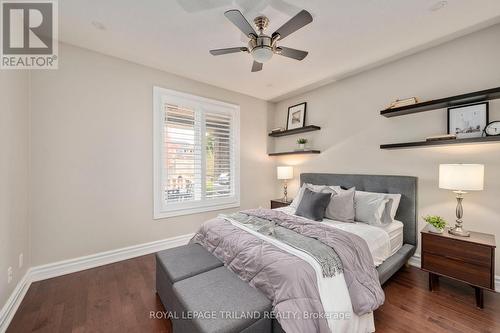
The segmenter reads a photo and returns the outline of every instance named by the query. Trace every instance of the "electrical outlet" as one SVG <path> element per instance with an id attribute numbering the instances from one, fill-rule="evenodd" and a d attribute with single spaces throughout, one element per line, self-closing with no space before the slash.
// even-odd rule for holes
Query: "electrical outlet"
<path id="1" fill-rule="evenodd" d="M 19 260 L 18 267 L 21 268 L 23 267 L 24 262 L 24 258 L 23 253 L 20 253 L 19 256 Z"/>
<path id="2" fill-rule="evenodd" d="M 8 277 L 7 282 L 10 283 L 12 282 L 13 276 L 13 271 L 12 267 L 9 267 L 8 270 Z"/>

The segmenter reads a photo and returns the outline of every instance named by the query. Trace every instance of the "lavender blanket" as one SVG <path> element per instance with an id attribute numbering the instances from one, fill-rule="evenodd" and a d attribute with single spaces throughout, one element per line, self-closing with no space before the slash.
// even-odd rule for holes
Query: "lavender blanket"
<path id="1" fill-rule="evenodd" d="M 273 303 L 273 308 L 282 327 L 287 332 L 330 332 L 327 322 L 322 316 L 304 316 L 304 314 L 323 314 L 324 312 L 318 289 L 316 273 L 307 262 L 245 231 L 222 218 L 215 218 L 204 223 L 191 241 L 200 244 L 223 262 L 228 268 L 250 284 L 265 294 Z M 381 288 L 371 254 L 365 241 L 356 235 L 316 222 L 277 211 L 266 209 L 255 209 L 241 212 L 242 213 L 272 221 L 280 226 L 316 240 L 333 248 L 342 261 L 344 275 L 351 299 L 354 312 L 359 315 L 371 312 L 384 303 L 384 294 Z"/>

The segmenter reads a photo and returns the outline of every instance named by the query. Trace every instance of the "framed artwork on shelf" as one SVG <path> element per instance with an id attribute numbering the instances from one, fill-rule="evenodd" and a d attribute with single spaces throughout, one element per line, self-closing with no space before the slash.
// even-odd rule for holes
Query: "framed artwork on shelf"
<path id="1" fill-rule="evenodd" d="M 456 135 L 457 139 L 474 138 L 483 136 L 483 133 L 489 121 L 489 107 L 488 102 L 483 102 L 479 103 L 448 108 L 448 134 Z"/>
<path id="2" fill-rule="evenodd" d="M 287 124 L 287 128 L 285 129 L 289 130 L 303 127 L 305 126 L 306 108 L 307 104 L 308 103 L 304 102 L 299 104 L 291 106 L 288 109 Z"/>

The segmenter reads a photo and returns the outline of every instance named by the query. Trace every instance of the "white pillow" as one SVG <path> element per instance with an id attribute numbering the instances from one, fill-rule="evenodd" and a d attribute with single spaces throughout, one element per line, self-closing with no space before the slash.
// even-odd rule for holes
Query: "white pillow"
<path id="1" fill-rule="evenodd" d="M 307 188 L 312 191 L 315 192 L 331 192 L 331 193 L 340 191 L 340 187 L 336 186 L 318 185 L 311 184 L 307 183 L 304 183 L 299 190 L 296 196 L 290 205 L 291 208 L 297 209 L 300 202 L 302 198 L 305 188 Z"/>
<path id="2" fill-rule="evenodd" d="M 381 225 L 393 222 L 400 202 L 401 196 L 400 194 L 393 194 L 369 192 L 360 191 L 356 191 L 354 200 L 355 204 L 356 220 L 357 221 L 375 225 Z"/>
<path id="3" fill-rule="evenodd" d="M 390 199 L 390 201 L 388 204 L 388 206 L 390 214 L 391 222 L 395 220 L 395 218 L 400 202 L 401 198 L 401 194 L 386 194 L 386 198 Z"/>
<path id="4" fill-rule="evenodd" d="M 355 221 L 366 223 L 372 225 L 383 225 L 384 223 L 382 220 L 386 205 L 389 200 L 381 196 L 373 195 L 359 194 L 357 190 L 354 198 L 355 216 Z"/>

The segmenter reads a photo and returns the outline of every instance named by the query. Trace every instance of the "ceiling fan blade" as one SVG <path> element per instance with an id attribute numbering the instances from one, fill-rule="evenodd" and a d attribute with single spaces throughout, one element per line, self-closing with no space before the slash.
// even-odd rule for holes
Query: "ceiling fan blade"
<path id="1" fill-rule="evenodd" d="M 233 53 L 242 52 L 246 52 L 249 50 L 245 47 L 234 47 L 232 48 L 216 49 L 208 51 L 211 52 L 209 53 L 215 56 Z"/>
<path id="2" fill-rule="evenodd" d="M 251 38 L 252 35 L 257 36 L 257 34 L 253 28 L 245 18 L 242 13 L 238 10 L 229 10 L 224 13 L 227 19 L 228 19 L 241 30 L 244 34 L 250 38 Z"/>
<path id="3" fill-rule="evenodd" d="M 274 37 L 279 34 L 281 40 L 296 31 L 313 21 L 311 14 L 305 10 L 302 10 L 296 15 L 283 25 L 274 32 L 272 36 Z"/>
<path id="4" fill-rule="evenodd" d="M 282 50 L 276 54 L 280 54 L 279 55 L 295 59 L 301 61 L 299 60 L 303 60 L 308 54 L 308 52 L 291 48 L 285 47 L 279 47 L 280 50 Z"/>
<path id="5" fill-rule="evenodd" d="M 263 64 L 258 62 L 254 61 L 252 67 L 251 72 L 257 72 L 262 70 L 263 66 Z"/>

